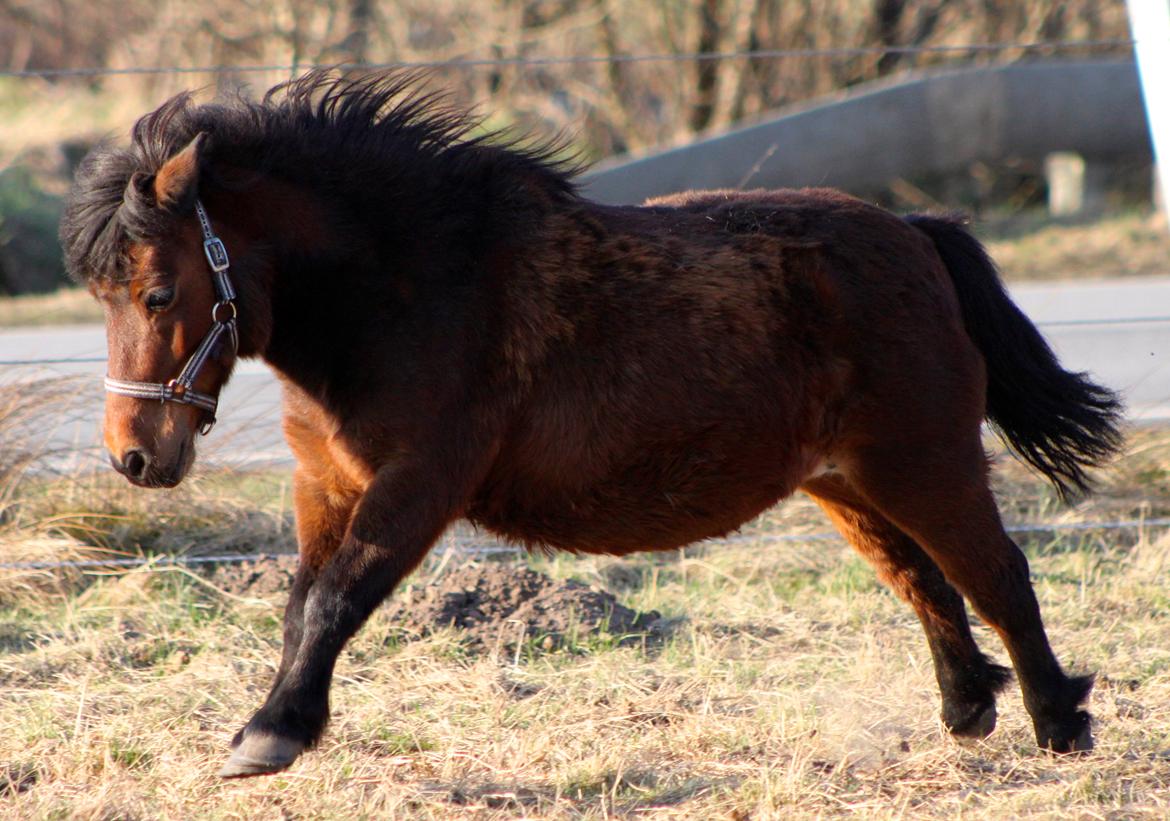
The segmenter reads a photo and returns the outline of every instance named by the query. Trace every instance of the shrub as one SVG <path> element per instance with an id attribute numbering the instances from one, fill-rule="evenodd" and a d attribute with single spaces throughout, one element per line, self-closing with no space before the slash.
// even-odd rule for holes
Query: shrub
<path id="1" fill-rule="evenodd" d="M 24 166 L 14 165 L 0 171 L 0 293 L 14 294 L 51 291 L 66 281 L 57 231 L 62 206 L 60 198 L 45 191 L 39 186 L 32 171 Z"/>

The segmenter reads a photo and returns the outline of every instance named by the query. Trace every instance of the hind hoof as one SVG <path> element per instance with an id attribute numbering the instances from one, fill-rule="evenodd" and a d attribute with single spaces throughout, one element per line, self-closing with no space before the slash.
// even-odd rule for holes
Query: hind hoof
<path id="1" fill-rule="evenodd" d="M 297 741 L 268 733 L 260 733 L 252 735 L 246 735 L 235 749 L 228 761 L 218 773 L 221 778 L 241 778 L 273 773 L 283 770 L 293 763 L 304 749 L 305 745 Z"/>

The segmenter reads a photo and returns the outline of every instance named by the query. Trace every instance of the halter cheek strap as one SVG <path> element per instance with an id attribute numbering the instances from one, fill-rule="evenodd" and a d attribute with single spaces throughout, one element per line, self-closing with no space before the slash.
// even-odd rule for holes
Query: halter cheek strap
<path id="1" fill-rule="evenodd" d="M 206 416 L 199 430 L 206 435 L 214 425 L 218 400 L 216 396 L 195 391 L 192 386 L 224 334 L 229 335 L 233 356 L 238 353 L 238 338 L 236 294 L 229 275 L 230 261 L 224 244 L 213 232 L 205 210 L 200 202 L 196 199 L 195 208 L 204 239 L 204 252 L 211 269 L 218 300 L 212 309 L 212 325 L 196 349 L 189 357 L 177 377 L 166 383 L 139 382 L 117 379 L 107 375 L 105 379 L 105 390 L 110 393 L 141 399 L 192 405 L 203 410 Z"/>

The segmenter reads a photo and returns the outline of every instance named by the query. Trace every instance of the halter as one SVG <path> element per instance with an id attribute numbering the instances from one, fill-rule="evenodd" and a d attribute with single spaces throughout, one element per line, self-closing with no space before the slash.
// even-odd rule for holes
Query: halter
<path id="1" fill-rule="evenodd" d="M 105 379 L 106 392 L 135 398 L 192 405 L 206 412 L 200 427 L 200 433 L 206 435 L 214 425 L 218 397 L 196 391 L 191 388 L 224 333 L 230 336 L 233 355 L 238 352 L 237 310 L 235 303 L 236 294 L 229 275 L 229 258 L 224 244 L 213 232 L 205 210 L 197 199 L 194 206 L 204 238 L 203 248 L 212 272 L 218 300 L 211 310 L 213 323 L 195 351 L 190 355 L 178 376 L 166 383 L 139 382 L 115 379 L 107 375 Z"/>

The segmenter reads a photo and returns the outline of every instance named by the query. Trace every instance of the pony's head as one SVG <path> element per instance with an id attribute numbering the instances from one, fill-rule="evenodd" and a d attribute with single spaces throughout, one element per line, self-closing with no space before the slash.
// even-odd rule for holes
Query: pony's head
<path id="1" fill-rule="evenodd" d="M 556 144 L 519 147 L 504 135 L 474 134 L 478 122 L 424 88 L 418 75 L 391 71 L 353 78 L 317 70 L 270 90 L 259 102 L 236 97 L 197 106 L 183 93 L 136 122 L 129 147 L 99 146 L 81 164 L 66 204 L 60 231 L 68 270 L 105 306 L 109 355 L 104 436 L 113 465 L 137 485 L 172 486 L 184 477 L 193 460 L 195 435 L 212 420 L 216 400 L 237 355 L 269 355 L 279 295 L 288 327 L 299 327 L 316 309 L 299 291 L 276 288 L 277 273 L 297 285 L 325 275 L 345 278 L 354 293 L 386 286 L 388 270 L 433 269 L 434 249 L 496 237 L 498 229 L 527 219 L 530 199 L 573 197 L 572 164 L 558 160 Z M 472 219 L 478 227 L 469 232 L 452 212 L 469 213 L 473 206 L 488 214 L 518 213 L 495 222 Z M 241 292 L 241 337 L 237 345 L 232 281 Z M 230 249 L 234 266 L 230 280 L 215 270 Z M 418 232 L 419 215 L 432 215 L 433 230 Z"/>
<path id="2" fill-rule="evenodd" d="M 112 465 L 137 486 L 172 487 L 183 479 L 194 460 L 194 437 L 213 423 L 218 394 L 229 375 L 237 352 L 234 296 L 225 253 L 197 196 L 207 139 L 201 132 L 174 150 L 167 150 L 166 142 L 158 139 L 150 152 L 138 138 L 132 151 L 101 147 L 92 152 L 80 168 L 62 220 L 61 234 L 70 273 L 86 285 L 104 308 L 108 348 L 104 439 Z"/>

